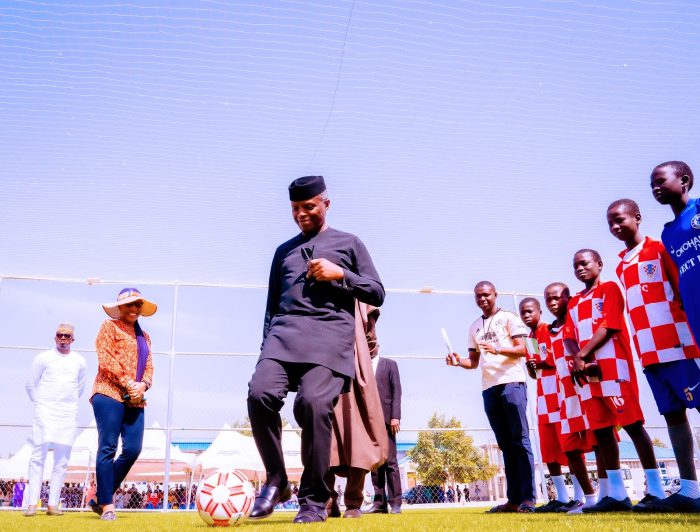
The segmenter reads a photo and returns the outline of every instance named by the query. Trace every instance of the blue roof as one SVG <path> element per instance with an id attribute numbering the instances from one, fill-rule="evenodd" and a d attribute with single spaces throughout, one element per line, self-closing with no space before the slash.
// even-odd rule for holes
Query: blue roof
<path id="1" fill-rule="evenodd" d="M 206 450 L 211 444 L 211 442 L 172 442 L 173 445 L 178 447 L 182 452 L 202 451 Z"/>
<path id="2" fill-rule="evenodd" d="M 416 443 L 414 442 L 397 442 L 397 452 L 406 452 L 410 450 L 415 447 Z"/>

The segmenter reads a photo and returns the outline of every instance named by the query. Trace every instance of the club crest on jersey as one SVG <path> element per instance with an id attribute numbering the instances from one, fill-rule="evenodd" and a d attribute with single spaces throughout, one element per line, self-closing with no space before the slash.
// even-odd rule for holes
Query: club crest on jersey
<path id="1" fill-rule="evenodd" d="M 546 359 L 547 357 L 547 348 L 545 344 L 540 344 L 539 347 L 540 355 L 542 359 Z"/>
<path id="2" fill-rule="evenodd" d="M 696 214 L 691 220 L 691 227 L 697 230 L 700 230 L 700 214 Z"/>
<path id="3" fill-rule="evenodd" d="M 648 279 L 652 280 L 654 277 L 657 270 L 657 266 L 656 265 L 651 263 L 648 263 L 643 265 L 642 269 Z"/>
<path id="4" fill-rule="evenodd" d="M 603 302 L 602 300 L 598 300 L 594 302 L 595 308 L 596 309 L 598 313 L 602 313 L 603 309 Z"/>

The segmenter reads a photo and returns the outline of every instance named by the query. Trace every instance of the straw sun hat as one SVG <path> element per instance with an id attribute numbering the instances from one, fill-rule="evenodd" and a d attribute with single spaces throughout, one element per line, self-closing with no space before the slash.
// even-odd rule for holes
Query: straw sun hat
<path id="1" fill-rule="evenodd" d="M 116 302 L 103 304 L 102 306 L 106 313 L 112 318 L 116 319 L 120 317 L 119 306 L 140 300 L 143 301 L 141 315 L 146 317 L 154 314 L 157 310 L 157 305 L 143 298 L 139 290 L 135 288 L 124 288 L 118 293 Z"/>

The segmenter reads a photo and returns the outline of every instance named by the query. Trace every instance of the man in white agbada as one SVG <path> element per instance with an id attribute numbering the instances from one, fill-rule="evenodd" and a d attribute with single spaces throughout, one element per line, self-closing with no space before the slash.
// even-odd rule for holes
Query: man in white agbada
<path id="1" fill-rule="evenodd" d="M 35 407 L 32 436 L 33 448 L 29 469 L 28 506 L 25 516 L 35 516 L 42 482 L 45 458 L 50 447 L 54 449 L 54 466 L 51 478 L 47 515 L 62 515 L 63 513 L 58 507 L 61 489 L 77 430 L 78 400 L 85 387 L 85 359 L 77 353 L 71 351 L 70 347 L 74 340 L 74 326 L 63 322 L 57 329 L 55 338 L 56 348 L 41 353 L 34 359 L 30 377 L 26 385 L 26 390 Z"/>

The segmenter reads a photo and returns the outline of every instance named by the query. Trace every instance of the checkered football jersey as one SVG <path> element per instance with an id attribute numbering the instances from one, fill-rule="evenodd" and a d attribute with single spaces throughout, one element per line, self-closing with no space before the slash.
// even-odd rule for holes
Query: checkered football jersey
<path id="1" fill-rule="evenodd" d="M 661 242 L 647 237 L 636 252 L 626 258 L 627 250 L 620 252 L 621 261 L 616 271 L 626 293 L 627 309 L 631 325 L 634 342 L 643 366 L 700 357 L 700 352 L 695 343 L 684 311 L 681 306 L 678 288 L 678 270 Z"/>
<path id="2" fill-rule="evenodd" d="M 623 295 L 616 283 L 608 281 L 599 284 L 589 291 L 583 291 L 573 296 L 569 302 L 567 320 L 570 326 L 565 328 L 565 337 L 575 340 L 581 348 L 585 347 L 597 330 L 602 327 L 619 331 L 594 352 L 594 358 L 602 373 L 602 378 L 588 377 L 591 395 L 598 397 L 637 396 L 632 353 L 630 341 L 625 320 L 625 311 Z"/>
<path id="3" fill-rule="evenodd" d="M 527 360 L 534 360 L 547 363 L 552 368 L 544 368 L 536 370 L 537 380 L 537 405 L 538 423 L 543 424 L 554 423 L 560 421 L 559 383 L 551 349 L 547 349 L 547 345 L 540 342 L 540 338 L 543 334 L 547 334 L 547 323 L 540 323 L 535 332 L 531 332 L 529 337 L 534 339 L 534 349 L 530 347 L 530 343 L 528 341 Z"/>
<path id="4" fill-rule="evenodd" d="M 589 428 L 588 422 L 581 405 L 581 398 L 590 397 L 590 386 L 586 385 L 579 387 L 572 382 L 571 378 L 570 367 L 573 361 L 573 357 L 565 347 L 564 338 L 564 326 L 557 328 L 547 327 L 537 330 L 537 338 L 540 351 L 547 351 L 554 363 L 558 387 L 557 401 L 559 406 L 561 429 L 562 434 L 566 434 L 585 431 Z"/>

